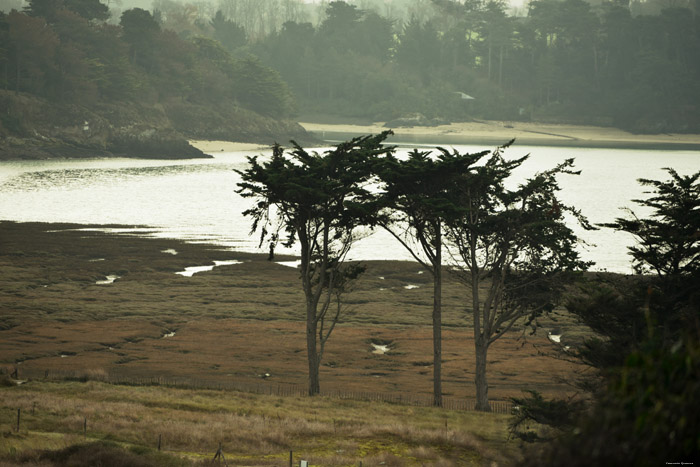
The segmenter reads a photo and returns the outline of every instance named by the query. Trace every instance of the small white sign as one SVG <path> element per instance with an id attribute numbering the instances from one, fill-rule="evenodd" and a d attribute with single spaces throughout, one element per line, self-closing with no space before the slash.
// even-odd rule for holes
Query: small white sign
<path id="1" fill-rule="evenodd" d="M 302 460 L 300 462 L 300 467 L 308 467 L 308 461 Z"/>

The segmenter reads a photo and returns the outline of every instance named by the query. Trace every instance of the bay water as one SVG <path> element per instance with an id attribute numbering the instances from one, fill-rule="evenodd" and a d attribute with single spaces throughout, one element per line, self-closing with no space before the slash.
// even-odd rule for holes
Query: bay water
<path id="1" fill-rule="evenodd" d="M 108 230 L 130 234 L 158 236 L 210 243 L 241 251 L 267 253 L 266 245 L 259 248 L 257 235 L 250 235 L 250 220 L 241 214 L 252 203 L 235 193 L 240 177 L 234 170 L 247 168 L 247 155 L 269 156 L 270 151 L 216 152 L 213 159 L 173 161 L 114 158 L 0 162 L 0 220 L 18 221 L 63 222 L 86 224 L 111 224 L 125 226 Z M 650 214 L 631 201 L 647 197 L 646 189 L 637 182 L 638 178 L 667 180 L 668 175 L 662 168 L 670 167 L 686 175 L 700 170 L 700 153 L 693 151 L 675 151 L 513 146 L 505 152 L 506 159 L 530 154 L 530 158 L 514 174 L 510 183 L 515 184 L 536 173 L 553 167 L 568 158 L 575 158 L 576 169 L 582 172 L 579 176 L 562 176 L 560 180 L 562 201 L 578 208 L 593 223 L 607 223 L 626 214 L 623 208 L 632 208 L 640 217 Z M 596 262 L 594 269 L 618 272 L 632 272 L 627 247 L 635 242 L 631 235 L 606 228 L 590 232 L 574 228 L 586 244 L 580 246 L 583 258 Z M 411 256 L 392 238 L 383 231 L 366 231 L 351 252 L 351 259 L 364 260 L 398 259 L 409 260 Z M 452 145 L 459 152 L 484 150 L 483 146 Z M 407 152 L 410 147 L 398 151 Z"/>

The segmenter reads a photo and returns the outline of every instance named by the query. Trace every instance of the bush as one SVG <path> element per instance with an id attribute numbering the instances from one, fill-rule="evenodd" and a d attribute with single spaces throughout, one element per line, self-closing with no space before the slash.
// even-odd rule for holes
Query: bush
<path id="1" fill-rule="evenodd" d="M 700 457 L 700 420 L 696 414 L 700 412 L 700 341 L 697 336 L 685 336 L 669 349 L 655 341 L 646 342 L 645 348 L 630 355 L 620 373 L 612 379 L 607 391 L 593 409 L 569 435 L 552 445 L 542 453 L 552 466 L 627 465 L 645 466 L 660 465 L 676 462 L 692 462 Z M 539 461 L 532 460 L 525 461 L 524 465 L 539 465 Z"/>

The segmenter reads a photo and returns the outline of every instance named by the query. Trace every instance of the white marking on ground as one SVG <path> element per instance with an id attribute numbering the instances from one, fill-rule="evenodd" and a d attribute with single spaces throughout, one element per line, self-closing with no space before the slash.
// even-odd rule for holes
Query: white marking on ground
<path id="1" fill-rule="evenodd" d="M 277 262 L 275 263 L 283 266 L 292 268 L 296 268 L 300 267 L 301 263 L 301 260 L 297 260 L 293 261 L 283 261 Z"/>
<path id="2" fill-rule="evenodd" d="M 113 283 L 118 279 L 121 277 L 117 275 L 107 275 L 105 280 L 102 280 L 96 281 L 97 286 L 98 285 L 108 285 Z"/>
<path id="3" fill-rule="evenodd" d="M 194 274 L 213 270 L 215 267 L 228 265 L 241 264 L 241 261 L 233 260 L 225 260 L 223 261 L 214 261 L 214 265 L 202 266 L 196 266 L 188 267 L 183 271 L 176 272 L 176 274 L 181 275 L 187 277 L 192 277 Z"/>

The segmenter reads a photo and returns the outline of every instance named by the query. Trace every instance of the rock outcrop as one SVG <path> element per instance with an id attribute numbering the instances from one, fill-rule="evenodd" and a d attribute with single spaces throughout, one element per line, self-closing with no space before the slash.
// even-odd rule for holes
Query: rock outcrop
<path id="1" fill-rule="evenodd" d="M 0 159 L 42 159 L 60 157 L 98 157 L 117 156 L 172 159 L 210 157 L 189 144 L 188 139 L 216 139 L 268 143 L 290 139 L 311 140 L 299 124 L 267 118 L 243 109 L 216 109 L 188 104 L 150 105 L 122 102 L 110 104 L 98 104 L 88 107 L 67 103 L 54 103 L 29 94 L 0 91 Z"/>

